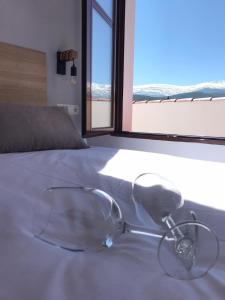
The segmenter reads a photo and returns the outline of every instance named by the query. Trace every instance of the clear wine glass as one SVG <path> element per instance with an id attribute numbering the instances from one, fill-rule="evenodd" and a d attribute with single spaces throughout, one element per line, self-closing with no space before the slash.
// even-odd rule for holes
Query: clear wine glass
<path id="1" fill-rule="evenodd" d="M 214 231 L 204 224 L 198 222 L 195 212 L 189 211 L 186 220 L 176 223 L 173 216 L 183 206 L 184 202 L 180 192 L 177 188 L 174 183 L 163 177 L 157 174 L 149 173 L 142 173 L 134 181 L 132 187 L 132 199 L 135 205 L 138 217 L 142 220 L 142 214 L 143 210 L 149 214 L 154 221 L 161 227 L 164 232 L 160 239 L 158 249 L 158 259 L 161 266 L 167 274 L 178 279 L 188 280 L 198 278 L 203 276 L 213 267 L 217 260 L 219 252 L 219 241 Z"/>

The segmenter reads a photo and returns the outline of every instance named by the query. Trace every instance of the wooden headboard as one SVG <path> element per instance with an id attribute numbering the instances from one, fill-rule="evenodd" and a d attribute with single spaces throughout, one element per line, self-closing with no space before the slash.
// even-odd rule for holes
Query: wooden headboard
<path id="1" fill-rule="evenodd" d="M 9 103 L 28 104 L 43 105 L 47 105 L 47 94 L 46 71 L 46 57 L 45 53 L 38 51 L 26 48 L 16 46 L 0 42 L 0 102 Z"/>

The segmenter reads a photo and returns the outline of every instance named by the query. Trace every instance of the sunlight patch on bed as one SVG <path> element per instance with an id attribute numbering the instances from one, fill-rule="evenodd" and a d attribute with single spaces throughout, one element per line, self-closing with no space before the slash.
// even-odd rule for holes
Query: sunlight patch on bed
<path id="1" fill-rule="evenodd" d="M 225 210 L 225 189 L 224 185 L 225 177 L 225 163 L 223 163 L 185 158 L 168 155 L 126 150 L 118 150 L 114 157 L 109 160 L 105 166 L 100 172 L 100 174 L 131 182 L 140 174 L 146 172 L 156 173 L 171 180 L 181 192 L 184 199 L 192 201 L 196 203 L 208 206 L 216 209 Z"/>

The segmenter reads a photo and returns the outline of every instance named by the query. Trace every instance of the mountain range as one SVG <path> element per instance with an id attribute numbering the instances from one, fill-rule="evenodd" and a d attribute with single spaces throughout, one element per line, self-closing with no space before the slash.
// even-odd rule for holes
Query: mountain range
<path id="1" fill-rule="evenodd" d="M 178 99 L 183 98 L 194 98 L 217 97 L 225 97 L 225 80 L 223 81 L 214 81 L 201 83 L 193 85 L 182 86 L 169 84 L 155 84 L 137 85 L 133 87 L 133 100 L 137 101 L 144 100 L 152 100 L 172 98 Z M 110 98 L 110 86 L 105 84 L 92 83 L 92 94 L 93 98 L 104 99 Z"/>

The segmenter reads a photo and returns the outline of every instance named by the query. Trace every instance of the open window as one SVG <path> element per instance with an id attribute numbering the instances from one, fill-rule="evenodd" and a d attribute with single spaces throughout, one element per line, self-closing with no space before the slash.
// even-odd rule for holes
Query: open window
<path id="1" fill-rule="evenodd" d="M 161 139 L 164 135 L 174 137 L 209 139 L 225 139 L 225 124 L 224 120 L 225 110 L 225 56 L 224 52 L 225 38 L 223 33 L 225 24 L 222 12 L 225 7 L 223 0 L 195 1 L 196 0 L 184 1 L 131 0 L 126 2 L 126 14 L 124 72 L 126 76 L 124 83 L 123 116 L 123 123 L 122 132 L 126 132 L 151 136 L 156 135 Z"/>
<path id="2" fill-rule="evenodd" d="M 83 107 L 84 111 L 83 118 L 83 133 L 87 135 L 109 132 L 113 131 L 115 128 L 115 113 L 116 105 L 115 100 L 118 88 L 116 81 L 118 70 L 118 54 L 117 50 L 118 46 L 118 14 L 121 10 L 120 8 L 124 1 L 110 0 L 84 0 L 83 3 Z"/>
<path id="3" fill-rule="evenodd" d="M 183 1 L 131 0 L 85 0 L 83 10 L 84 30 L 83 37 L 85 41 L 83 67 L 83 98 L 84 104 L 83 133 L 98 132 L 102 133 L 113 132 L 120 135 L 146 138 L 217 143 L 224 143 L 225 137 L 225 124 L 224 120 L 225 110 L 225 55 L 223 50 L 225 43 L 225 37 L 223 33 L 225 23 L 222 13 L 225 7 L 223 0 L 198 0 Z"/>

